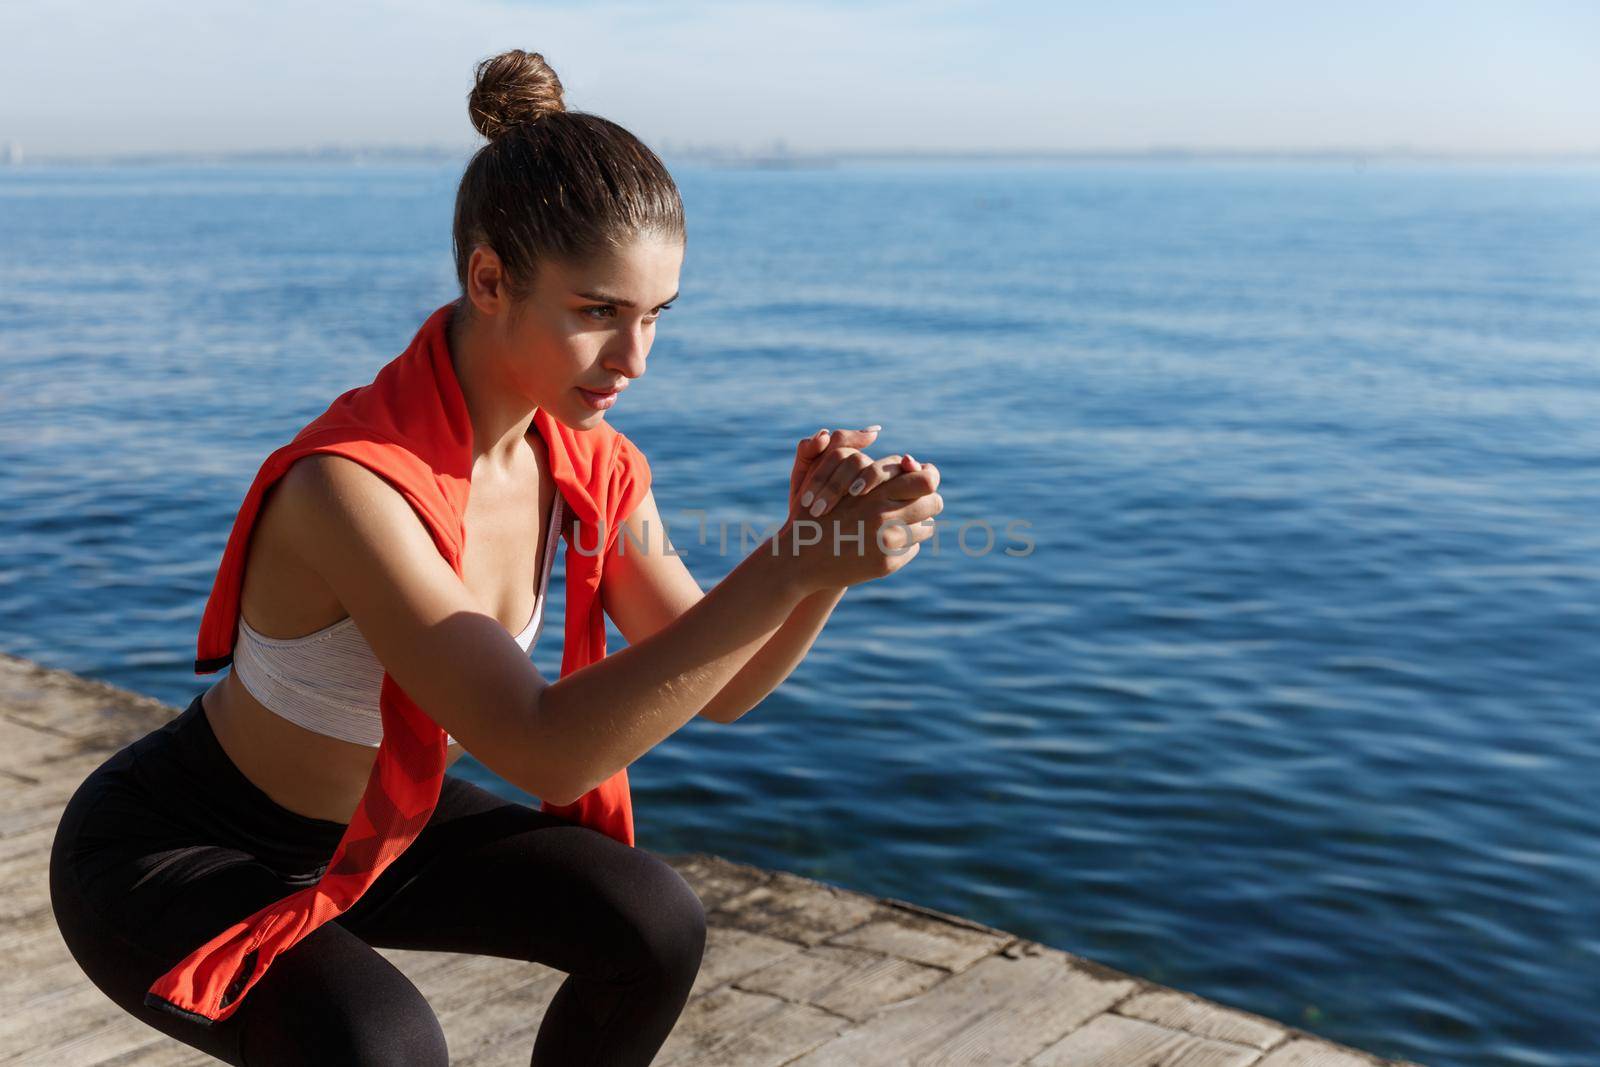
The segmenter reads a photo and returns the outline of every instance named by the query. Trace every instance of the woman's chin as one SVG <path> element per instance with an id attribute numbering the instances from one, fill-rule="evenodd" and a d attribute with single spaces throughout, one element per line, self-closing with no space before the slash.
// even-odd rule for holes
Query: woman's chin
<path id="1" fill-rule="evenodd" d="M 605 420 L 605 412 L 588 406 L 581 398 L 573 403 L 560 408 L 552 407 L 543 408 L 569 429 L 579 430 L 591 429 Z"/>

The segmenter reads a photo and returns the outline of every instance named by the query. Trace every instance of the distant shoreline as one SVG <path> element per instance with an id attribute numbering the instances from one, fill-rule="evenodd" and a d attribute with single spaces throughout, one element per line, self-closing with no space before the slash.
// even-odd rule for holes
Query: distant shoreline
<path id="1" fill-rule="evenodd" d="M 1357 149 L 1288 150 L 1155 148 L 1142 150 L 1007 151 L 908 150 L 764 153 L 702 148 L 656 148 L 668 162 L 702 163 L 720 167 L 774 169 L 808 169 L 856 163 L 891 162 L 975 162 L 1146 163 L 1346 163 L 1360 165 L 1388 163 L 1429 163 L 1555 165 L 1600 163 L 1600 151 L 1559 153 L 1477 153 L 1420 151 L 1396 148 L 1367 150 Z M 254 163 L 310 163 L 363 164 L 465 162 L 474 148 L 329 146 L 320 148 L 199 153 L 157 152 L 92 155 L 31 155 L 0 170 L 60 166 L 196 165 Z"/>

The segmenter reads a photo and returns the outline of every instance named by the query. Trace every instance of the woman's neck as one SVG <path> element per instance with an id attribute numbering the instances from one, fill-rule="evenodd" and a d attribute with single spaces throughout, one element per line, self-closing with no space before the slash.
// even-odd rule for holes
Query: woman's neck
<path id="1" fill-rule="evenodd" d="M 532 407 L 508 384 L 496 378 L 497 359 L 493 340 L 481 319 L 459 319 L 459 305 L 446 333 L 453 368 L 468 409 L 474 437 L 474 466 L 483 465 L 486 474 L 508 473 L 514 469 L 524 447 L 537 407 Z"/>

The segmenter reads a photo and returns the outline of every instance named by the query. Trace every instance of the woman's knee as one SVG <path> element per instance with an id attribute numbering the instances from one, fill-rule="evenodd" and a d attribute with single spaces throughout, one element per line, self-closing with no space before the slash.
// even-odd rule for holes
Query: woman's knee
<path id="1" fill-rule="evenodd" d="M 635 958 L 632 962 L 634 969 L 659 974 L 686 976 L 690 982 L 698 972 L 705 945 L 707 920 L 703 903 L 685 879 L 667 862 L 644 850 L 636 849 L 628 876 L 630 892 L 627 918 L 634 935 Z"/>

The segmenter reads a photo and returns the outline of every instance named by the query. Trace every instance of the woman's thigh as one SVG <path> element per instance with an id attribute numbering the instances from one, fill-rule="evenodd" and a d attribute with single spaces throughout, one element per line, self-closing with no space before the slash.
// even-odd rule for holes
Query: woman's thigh
<path id="1" fill-rule="evenodd" d="M 497 796 L 465 780 L 447 775 L 438 807 L 428 825 L 355 906 L 336 920 L 370 944 L 385 947 L 480 954 L 533 961 L 573 974 L 604 980 L 629 978 L 645 967 L 681 971 L 687 961 L 697 968 L 705 937 L 705 915 L 700 900 L 682 877 L 658 856 L 557 816 Z"/>
<path id="2" fill-rule="evenodd" d="M 308 823 L 241 789 L 242 777 L 213 763 L 224 756 L 197 743 L 205 738 L 192 711 L 115 754 L 83 782 L 63 810 L 52 845 L 49 870 L 50 901 L 62 938 L 88 979 L 121 1008 L 163 1033 L 227 1062 L 259 1064 L 326 1062 L 377 1063 L 445 1062 L 443 1035 L 430 1007 L 408 979 L 369 945 L 338 925 L 327 923 L 279 956 L 229 1017 L 207 1027 L 144 1004 L 148 988 L 189 953 L 244 917 L 316 881 L 321 843 L 296 840 Z M 328 837 L 341 828 L 330 822 L 317 831 Z"/>
<path id="3" fill-rule="evenodd" d="M 224 1061 L 255 1066 L 321 1062 L 359 1064 L 447 1064 L 444 1034 L 430 1006 L 409 979 L 373 948 L 336 923 L 325 923 L 277 958 L 231 1016 L 205 1027 L 145 1005 L 143 997 L 150 985 L 178 961 L 225 926 L 292 891 L 277 873 L 228 848 L 188 850 L 188 861 L 209 867 L 209 873 L 179 881 L 171 866 L 163 869 L 174 881 L 149 876 L 129 892 L 129 904 L 114 918 L 77 890 L 69 871 L 52 871 L 52 905 L 65 942 L 89 979 L 120 1007 L 157 1030 Z M 101 876 L 114 879 L 116 867 Z"/>

